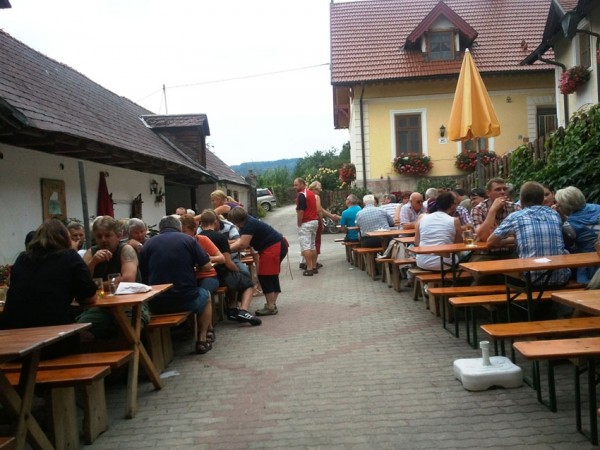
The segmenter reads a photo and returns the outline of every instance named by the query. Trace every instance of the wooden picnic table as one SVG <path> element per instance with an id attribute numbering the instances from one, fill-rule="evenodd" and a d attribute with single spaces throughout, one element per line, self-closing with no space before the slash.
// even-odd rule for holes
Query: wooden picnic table
<path id="1" fill-rule="evenodd" d="M 574 308 L 575 309 L 594 315 L 600 315 L 600 290 L 581 290 L 577 291 L 553 292 L 552 299 L 557 302 Z"/>
<path id="2" fill-rule="evenodd" d="M 133 355 L 129 367 L 127 393 L 126 418 L 132 418 L 136 415 L 137 406 L 138 376 L 140 362 L 156 390 L 162 389 L 162 381 L 159 374 L 141 340 L 141 315 L 143 303 L 171 288 L 173 284 L 164 284 L 160 285 L 153 285 L 149 292 L 99 297 L 96 302 L 85 306 L 109 308 L 115 319 L 121 331 L 130 345 Z M 127 312 L 131 307 L 131 318 L 127 316 Z"/>
<path id="3" fill-rule="evenodd" d="M 590 252 L 540 257 L 520 258 L 462 263 L 460 267 L 473 273 L 479 275 L 504 274 L 507 287 L 507 299 L 509 306 L 509 320 L 510 318 L 510 308 L 513 298 L 510 291 L 523 292 L 527 294 L 527 305 L 528 319 L 531 320 L 531 310 L 534 286 L 531 272 L 546 272 L 542 284 L 534 287 L 539 291 L 538 298 L 540 298 L 547 286 L 547 281 L 552 271 L 567 268 L 574 268 L 600 265 L 600 256 L 595 252 Z M 520 280 L 521 286 L 510 280 Z"/>
<path id="4" fill-rule="evenodd" d="M 8 413 L 16 419 L 14 430 L 16 441 L 16 448 L 20 450 L 25 448 L 26 441 L 29 441 L 34 448 L 45 449 L 55 448 L 31 413 L 36 377 L 42 348 L 71 336 L 91 326 L 88 322 L 55 326 L 0 330 L 0 364 L 22 357 L 22 366 L 18 390 L 13 387 L 0 367 L 0 401 Z"/>
<path id="5" fill-rule="evenodd" d="M 444 244 L 436 245 L 411 247 L 407 250 L 417 255 L 422 254 L 434 254 L 440 256 L 440 268 L 442 280 L 442 286 L 444 286 L 446 267 L 449 266 L 452 274 L 452 282 L 455 283 L 457 278 L 457 268 L 459 263 L 468 261 L 473 251 L 482 250 L 486 250 L 488 246 L 487 242 L 476 242 L 472 245 L 468 245 L 463 242 L 459 243 Z M 457 257 L 460 252 L 468 252 L 468 254 L 461 260 Z M 449 255 L 451 259 L 451 264 L 448 265 L 443 259 Z"/>
<path id="6" fill-rule="evenodd" d="M 407 230 L 401 229 L 391 229 L 387 230 L 377 230 L 364 233 L 366 237 L 375 237 L 388 238 L 392 238 L 400 236 L 414 236 L 416 230 L 412 229 Z"/>

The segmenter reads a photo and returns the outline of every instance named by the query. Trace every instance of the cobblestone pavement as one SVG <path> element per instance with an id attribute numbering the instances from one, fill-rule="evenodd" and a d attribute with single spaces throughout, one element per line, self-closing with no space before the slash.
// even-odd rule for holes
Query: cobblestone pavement
<path id="1" fill-rule="evenodd" d="M 131 420 L 123 419 L 125 386 L 120 384 L 107 386 L 111 428 L 86 449 L 232 449 L 255 448 L 393 449 L 476 449 L 485 448 L 572 449 L 593 448 L 585 437 L 576 432 L 571 367 L 566 364 L 558 366 L 558 413 L 553 413 L 536 401 L 535 391 L 528 387 L 469 392 L 453 377 L 452 364 L 455 359 L 481 356 L 462 339 L 456 339 L 441 327 L 441 321 L 425 309 L 423 301 L 413 302 L 407 290 L 400 294 L 346 263 L 341 244 L 333 242 L 335 235 L 324 235 L 321 262 L 324 266 L 318 275 L 304 278 L 300 270 L 293 207 L 283 207 L 270 214 L 268 220 L 275 222 L 291 242 L 289 264 L 284 260 L 278 316 L 266 317 L 258 328 L 230 322 L 218 323 L 216 347 L 206 355 L 192 355 L 192 341 L 178 342 L 175 359 L 166 370 L 175 375 L 164 379 L 164 389 L 155 392 L 147 380 L 140 381 L 138 414 Z M 253 303 L 253 309 L 261 307 L 264 299 L 258 296 Z M 528 364 L 521 364 L 528 373 Z"/>

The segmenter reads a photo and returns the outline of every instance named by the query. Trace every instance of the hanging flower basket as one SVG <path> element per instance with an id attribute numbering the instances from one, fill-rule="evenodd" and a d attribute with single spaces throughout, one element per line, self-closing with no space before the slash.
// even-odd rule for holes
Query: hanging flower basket
<path id="1" fill-rule="evenodd" d="M 476 169 L 477 163 L 477 158 L 478 152 L 469 151 L 467 152 L 462 152 L 456 155 L 455 166 L 459 169 L 466 172 L 472 172 Z M 484 150 L 480 150 L 479 153 L 481 162 L 484 167 L 499 159 L 493 151 Z"/>
<path id="2" fill-rule="evenodd" d="M 392 160 L 392 165 L 395 171 L 400 174 L 413 175 L 421 176 L 427 174 L 433 167 L 430 157 L 413 153 L 406 154 L 402 154 Z"/>
<path id="3" fill-rule="evenodd" d="M 350 163 L 343 163 L 341 168 L 338 171 L 338 176 L 342 187 L 349 186 L 352 182 L 356 180 L 356 168 L 354 164 Z"/>
<path id="4" fill-rule="evenodd" d="M 559 80 L 559 89 L 562 94 L 572 94 L 590 79 L 590 70 L 583 66 L 574 66 L 561 74 Z"/>

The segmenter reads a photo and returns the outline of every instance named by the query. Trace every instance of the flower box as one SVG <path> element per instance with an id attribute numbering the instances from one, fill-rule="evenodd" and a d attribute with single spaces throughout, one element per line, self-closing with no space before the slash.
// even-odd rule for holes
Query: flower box
<path id="1" fill-rule="evenodd" d="M 407 154 L 401 154 L 392 161 L 392 164 L 394 171 L 401 174 L 421 176 L 427 174 L 433 167 L 430 157 L 413 153 L 409 153 Z"/>
<path id="2" fill-rule="evenodd" d="M 455 166 L 459 169 L 468 172 L 472 172 L 476 169 L 477 165 L 478 153 L 481 162 L 483 166 L 487 166 L 498 159 L 496 155 L 493 151 L 483 150 L 478 151 L 480 152 L 469 151 L 460 153 L 456 155 Z"/>

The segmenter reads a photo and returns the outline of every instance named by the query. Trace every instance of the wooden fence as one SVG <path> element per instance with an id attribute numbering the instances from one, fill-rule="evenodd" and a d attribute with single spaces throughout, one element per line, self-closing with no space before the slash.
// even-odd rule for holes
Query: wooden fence
<path id="1" fill-rule="evenodd" d="M 457 185 L 468 192 L 475 187 L 484 187 L 487 180 L 496 177 L 500 177 L 506 179 L 510 177 L 511 168 L 510 161 L 510 152 L 495 160 L 492 164 L 481 168 L 481 177 L 476 171 L 462 178 Z M 545 139 L 542 137 L 526 144 L 529 151 L 534 161 L 540 160 L 545 161 L 547 157 L 547 151 L 545 147 Z"/>

